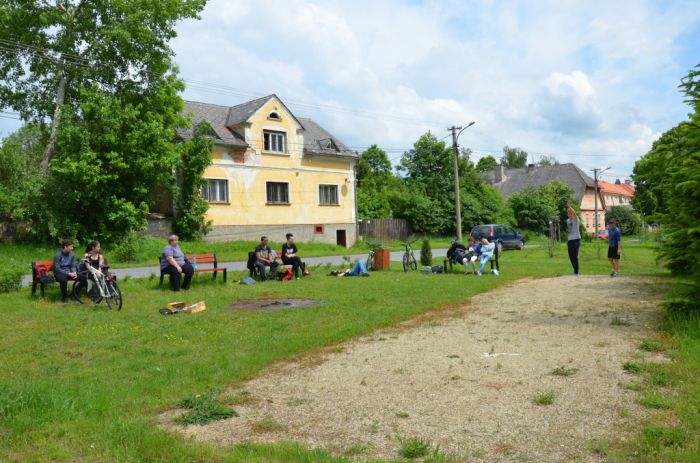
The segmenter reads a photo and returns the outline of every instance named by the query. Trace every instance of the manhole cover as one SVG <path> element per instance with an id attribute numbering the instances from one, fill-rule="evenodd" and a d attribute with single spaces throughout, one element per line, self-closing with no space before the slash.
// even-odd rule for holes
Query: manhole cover
<path id="1" fill-rule="evenodd" d="M 265 299 L 243 300 L 230 304 L 229 308 L 237 310 L 246 310 L 250 311 L 263 310 L 276 310 L 293 309 L 314 306 L 326 302 L 321 300 L 299 299 Z"/>

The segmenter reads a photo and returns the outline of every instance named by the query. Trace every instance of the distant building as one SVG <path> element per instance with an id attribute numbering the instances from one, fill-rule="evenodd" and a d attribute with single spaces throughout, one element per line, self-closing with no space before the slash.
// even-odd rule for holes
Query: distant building
<path id="1" fill-rule="evenodd" d="M 632 207 L 632 198 L 636 188 L 630 183 L 621 183 L 619 180 L 615 183 L 611 183 L 603 181 L 599 181 L 599 187 L 605 202 L 606 208 L 607 209 L 613 206 L 619 206 Z"/>
<path id="2" fill-rule="evenodd" d="M 574 199 L 581 209 L 581 219 L 588 233 L 595 234 L 595 185 L 593 180 L 574 164 L 569 163 L 558 165 L 538 167 L 532 164 L 524 168 L 514 169 L 506 169 L 501 165 L 497 165 L 492 174 L 488 173 L 485 178 L 486 182 L 490 184 L 500 191 L 505 198 L 521 191 L 530 185 L 537 187 L 548 184 L 553 181 L 558 181 L 567 185 L 574 190 Z M 598 228 L 605 228 L 604 219 L 605 203 L 599 189 L 598 196 Z"/>
<path id="3" fill-rule="evenodd" d="M 316 241 L 351 246 L 356 242 L 355 179 L 354 168 L 359 155 L 311 119 L 296 117 L 276 95 L 271 95 L 231 107 L 191 101 L 186 101 L 184 111 L 194 124 L 204 120 L 211 125 L 216 135 L 211 165 L 206 169 L 203 176 L 207 182 L 201 193 L 209 203 L 207 219 L 212 221 L 213 229 L 204 239 L 211 240 L 258 240 L 263 234 L 278 242 L 283 241 L 285 233 L 293 232 L 299 241 Z M 179 139 L 186 140 L 192 137 L 193 129 L 178 132 Z"/>

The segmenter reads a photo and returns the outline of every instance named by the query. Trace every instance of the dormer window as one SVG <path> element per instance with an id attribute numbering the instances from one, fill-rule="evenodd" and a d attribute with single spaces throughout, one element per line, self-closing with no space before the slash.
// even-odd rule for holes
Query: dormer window
<path id="1" fill-rule="evenodd" d="M 329 150 L 338 151 L 338 149 L 336 145 L 333 140 L 329 138 L 330 139 L 323 139 L 318 141 L 321 149 L 324 150 Z"/>
<path id="2" fill-rule="evenodd" d="M 270 120 L 279 121 L 283 120 L 282 119 L 279 113 L 275 111 L 273 111 L 269 113 L 268 118 Z"/>
<path id="3" fill-rule="evenodd" d="M 286 135 L 284 132 L 280 132 L 264 130 L 263 133 L 263 150 L 269 152 L 277 152 L 282 153 L 286 152 Z"/>

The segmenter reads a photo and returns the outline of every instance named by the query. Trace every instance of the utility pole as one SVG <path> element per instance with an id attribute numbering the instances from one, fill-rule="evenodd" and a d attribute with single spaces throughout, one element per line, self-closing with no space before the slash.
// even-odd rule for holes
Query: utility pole
<path id="1" fill-rule="evenodd" d="M 455 210 L 456 232 L 456 240 L 462 242 L 461 204 L 461 199 L 459 183 L 459 174 L 458 170 L 459 166 L 458 160 L 459 158 L 458 145 L 457 141 L 459 136 L 463 131 L 472 126 L 476 122 L 470 122 L 466 127 L 461 127 L 452 126 L 446 130 L 451 131 L 453 144 L 452 143 L 453 155 L 454 178 L 455 200 Z"/>
<path id="2" fill-rule="evenodd" d="M 595 226 L 594 235 L 594 239 L 597 241 L 599 231 L 598 210 L 599 183 L 598 185 L 599 175 L 611 168 L 607 167 L 608 168 L 602 169 L 596 168 L 592 169 L 594 176 L 595 195 L 594 198 L 594 222 Z M 598 259 L 600 256 L 600 250 L 598 246 Z"/>

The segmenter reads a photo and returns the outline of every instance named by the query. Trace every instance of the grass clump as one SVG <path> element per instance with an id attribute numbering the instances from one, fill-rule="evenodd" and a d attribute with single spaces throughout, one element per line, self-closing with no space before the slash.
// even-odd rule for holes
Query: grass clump
<path id="1" fill-rule="evenodd" d="M 618 317 L 615 317 L 611 320 L 610 325 L 613 326 L 631 326 L 632 322 L 629 320 L 622 318 Z"/>
<path id="2" fill-rule="evenodd" d="M 202 425 L 214 421 L 229 418 L 237 415 L 236 411 L 224 405 L 217 400 L 214 392 L 208 392 L 210 393 L 198 394 L 187 397 L 178 403 L 178 408 L 184 408 L 192 410 L 182 415 L 174 420 L 179 424 L 193 424 Z"/>
<path id="3" fill-rule="evenodd" d="M 370 444 L 360 442 L 352 445 L 346 449 L 343 453 L 344 456 L 349 457 L 364 455 L 366 455 L 370 452 L 371 448 Z"/>
<path id="4" fill-rule="evenodd" d="M 395 416 L 398 418 L 408 418 L 409 416 L 408 412 L 400 411 L 395 414 Z"/>
<path id="5" fill-rule="evenodd" d="M 686 443 L 688 437 L 684 430 L 677 427 L 655 426 L 648 426 L 643 430 L 644 442 L 644 446 L 658 449 L 662 447 L 683 447 Z"/>
<path id="6" fill-rule="evenodd" d="M 661 343 L 651 340 L 644 340 L 639 344 L 639 349 L 650 352 L 659 352 L 664 350 L 663 346 Z"/>
<path id="7" fill-rule="evenodd" d="M 284 425 L 278 422 L 270 415 L 266 415 L 264 418 L 257 422 L 253 423 L 252 428 L 254 432 L 259 433 L 263 433 L 282 432 L 287 430 L 287 426 Z"/>
<path id="8" fill-rule="evenodd" d="M 623 364 L 623 370 L 629 373 L 634 374 L 639 374 L 642 372 L 643 368 L 639 363 L 633 362 L 628 361 Z"/>
<path id="9" fill-rule="evenodd" d="M 574 367 L 568 367 L 564 365 L 562 365 L 552 370 L 552 375 L 561 376 L 566 377 L 574 375 L 575 373 L 579 371 L 579 369 Z"/>
<path id="10" fill-rule="evenodd" d="M 656 391 L 651 391 L 644 394 L 638 401 L 639 404 L 648 408 L 655 409 L 670 409 L 673 407 L 675 400 L 673 397 L 660 393 Z"/>
<path id="11" fill-rule="evenodd" d="M 547 390 L 549 391 L 544 391 L 537 393 L 533 401 L 536 405 L 550 405 L 554 403 L 555 393 L 551 390 Z"/>
<path id="12" fill-rule="evenodd" d="M 420 458 L 428 455 L 431 450 L 432 446 L 430 442 L 424 439 L 417 437 L 410 437 L 404 438 L 399 436 L 398 439 L 400 447 L 399 452 L 402 457 L 410 459 Z"/>

